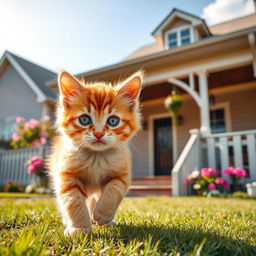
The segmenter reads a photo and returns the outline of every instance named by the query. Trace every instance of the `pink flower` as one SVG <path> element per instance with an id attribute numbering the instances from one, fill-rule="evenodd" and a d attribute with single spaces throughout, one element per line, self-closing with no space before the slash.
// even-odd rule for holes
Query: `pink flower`
<path id="1" fill-rule="evenodd" d="M 224 172 L 224 174 L 233 175 L 237 176 L 238 177 L 243 177 L 247 176 L 247 174 L 246 170 L 245 170 L 241 168 L 238 168 L 231 167 L 227 168 Z"/>
<path id="2" fill-rule="evenodd" d="M 224 178 L 217 178 L 215 181 L 216 184 L 220 184 L 220 185 L 224 184 L 225 180 Z"/>
<path id="3" fill-rule="evenodd" d="M 184 182 L 185 185 L 189 185 L 190 183 L 190 181 L 187 177 Z"/>
<path id="4" fill-rule="evenodd" d="M 27 170 L 27 172 L 32 174 L 36 173 L 36 168 L 32 165 L 30 165 Z"/>
<path id="5" fill-rule="evenodd" d="M 229 187 L 229 184 L 227 180 L 224 180 L 223 187 L 225 189 Z"/>
<path id="6" fill-rule="evenodd" d="M 233 172 L 233 174 L 239 177 L 243 177 L 247 176 L 247 174 L 246 170 L 245 170 L 241 168 L 235 168 Z"/>
<path id="7" fill-rule="evenodd" d="M 25 123 L 25 127 L 28 128 L 34 129 L 35 128 L 39 125 L 39 121 L 34 119 L 30 119 L 29 121 Z"/>
<path id="8" fill-rule="evenodd" d="M 211 190 L 215 190 L 216 189 L 216 185 L 214 183 L 210 183 L 208 186 L 208 189 Z"/>
<path id="9" fill-rule="evenodd" d="M 50 116 L 47 115 L 43 117 L 42 120 L 43 121 L 50 121 L 51 117 L 50 119 Z"/>
<path id="10" fill-rule="evenodd" d="M 47 141 L 46 138 L 42 137 L 40 140 L 41 144 L 46 144 Z"/>
<path id="11" fill-rule="evenodd" d="M 11 180 L 7 180 L 6 183 L 9 184 L 13 184 L 13 181 Z"/>
<path id="12" fill-rule="evenodd" d="M 22 117 L 17 117 L 16 119 L 16 123 L 20 123 L 25 121 L 26 120 Z"/>
<path id="13" fill-rule="evenodd" d="M 39 167 L 43 165 L 43 162 L 40 160 L 35 160 L 37 161 L 33 161 L 32 164 L 35 168 Z"/>
<path id="14" fill-rule="evenodd" d="M 35 140 L 32 144 L 32 146 L 40 146 L 40 140 Z"/>
<path id="15" fill-rule="evenodd" d="M 30 128 L 30 123 L 28 122 L 25 123 L 25 128 Z"/>
<path id="16" fill-rule="evenodd" d="M 13 133 L 12 136 L 12 140 L 15 141 L 19 140 L 20 138 L 20 137 L 17 133 Z"/>
<path id="17" fill-rule="evenodd" d="M 35 156 L 33 157 L 32 157 L 31 161 L 33 162 L 39 160 L 41 160 L 39 156 Z"/>
<path id="18" fill-rule="evenodd" d="M 224 174 L 229 174 L 227 175 L 233 174 L 235 168 L 233 167 L 228 167 L 225 171 L 224 169 Z"/>
<path id="19" fill-rule="evenodd" d="M 211 168 L 205 168 L 201 169 L 201 176 L 204 177 L 210 177 L 215 175 L 215 171 Z"/>
<path id="20" fill-rule="evenodd" d="M 40 131 L 40 137 L 46 138 L 47 136 L 47 134 L 46 133 L 42 131 L 41 133 Z"/>
<path id="21" fill-rule="evenodd" d="M 228 181 L 226 179 L 222 178 L 217 178 L 215 181 L 215 183 L 223 186 L 223 188 L 228 188 L 229 186 Z"/>

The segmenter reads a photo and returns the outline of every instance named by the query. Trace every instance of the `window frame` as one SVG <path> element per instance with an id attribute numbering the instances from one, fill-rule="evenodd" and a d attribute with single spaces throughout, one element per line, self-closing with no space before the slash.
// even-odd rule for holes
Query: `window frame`
<path id="1" fill-rule="evenodd" d="M 230 132 L 232 131 L 231 118 L 230 107 L 230 103 L 228 102 L 221 102 L 223 103 L 218 103 L 213 106 L 210 106 L 209 111 L 210 112 L 212 110 L 222 109 L 224 110 L 224 114 L 225 130 L 226 128 L 225 134 L 226 132 Z M 211 120 L 209 120 L 210 122 L 210 127 L 211 125 Z M 209 116 L 210 118 L 210 114 L 209 112 Z M 212 130 L 211 133 L 213 133 Z"/>
<path id="2" fill-rule="evenodd" d="M 174 48 L 170 48 L 169 45 L 168 35 L 174 33 L 178 34 L 177 35 L 177 46 L 176 48 L 178 48 L 178 47 L 188 45 L 194 42 L 194 38 L 195 38 L 194 34 L 194 30 L 193 26 L 189 25 L 183 25 L 185 26 L 181 26 L 174 29 L 171 29 L 165 32 L 165 47 L 167 50 L 170 49 L 176 49 Z M 186 29 L 189 29 L 190 33 L 190 43 L 188 44 L 182 45 L 181 42 L 181 31 Z"/>
<path id="3" fill-rule="evenodd" d="M 2 118 L 0 121 L 0 140 L 3 140 L 8 141 L 12 139 L 12 135 L 15 131 L 15 125 L 17 116 L 10 116 L 8 117 Z M 10 129 L 11 126 L 14 129 Z"/>

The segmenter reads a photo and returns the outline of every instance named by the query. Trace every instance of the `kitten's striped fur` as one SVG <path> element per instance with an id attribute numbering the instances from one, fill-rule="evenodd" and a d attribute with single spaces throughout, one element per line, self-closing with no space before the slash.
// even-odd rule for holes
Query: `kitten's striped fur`
<path id="1" fill-rule="evenodd" d="M 130 140 L 140 127 L 139 103 L 138 99 L 141 89 L 142 73 L 138 72 L 119 85 L 115 86 L 103 83 L 85 84 L 78 80 L 68 73 L 64 71 L 59 74 L 58 84 L 60 92 L 59 103 L 57 107 L 57 124 L 60 134 L 55 140 L 53 144 L 53 154 L 50 156 L 49 167 L 60 210 L 62 214 L 64 226 L 66 227 L 65 234 L 72 234 L 80 230 L 88 233 L 91 229 L 92 221 L 100 225 L 106 225 L 112 222 L 118 206 L 127 191 L 130 181 L 131 158 L 127 142 Z M 115 121 L 119 119 L 118 125 L 113 127 L 108 124 L 109 120 Z M 82 115 L 82 121 L 85 114 L 85 121 L 91 121 L 87 125 L 83 125 L 79 121 Z"/>

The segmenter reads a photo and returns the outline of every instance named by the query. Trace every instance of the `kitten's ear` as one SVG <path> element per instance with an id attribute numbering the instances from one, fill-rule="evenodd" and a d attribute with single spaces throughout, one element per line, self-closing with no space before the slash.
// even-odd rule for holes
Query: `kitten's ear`
<path id="1" fill-rule="evenodd" d="M 81 85 L 77 79 L 67 72 L 66 71 L 62 71 L 59 73 L 58 82 L 59 90 L 62 96 L 71 96 L 76 94 L 80 92 L 82 87 Z"/>
<path id="2" fill-rule="evenodd" d="M 82 87 L 78 80 L 66 71 L 61 71 L 59 74 L 58 80 L 59 92 L 60 90 L 62 105 L 65 107 L 69 107 L 69 98 L 76 95 L 80 92 Z"/>
<path id="3" fill-rule="evenodd" d="M 138 72 L 134 74 L 122 83 L 117 89 L 118 90 L 118 94 L 120 94 L 125 97 L 130 101 L 132 108 L 135 104 L 135 102 L 138 98 L 139 97 L 142 86 L 143 73 L 142 71 L 138 71 Z"/>

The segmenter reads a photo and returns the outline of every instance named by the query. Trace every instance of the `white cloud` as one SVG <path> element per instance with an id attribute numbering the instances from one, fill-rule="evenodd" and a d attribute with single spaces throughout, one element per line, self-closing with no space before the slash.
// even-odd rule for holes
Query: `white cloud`
<path id="1" fill-rule="evenodd" d="M 214 2 L 210 4 L 203 9 L 203 13 L 202 18 L 204 18 L 209 25 L 211 25 L 227 21 L 232 19 L 250 14 L 254 12 L 254 5 L 253 0 L 214 0 Z"/>

